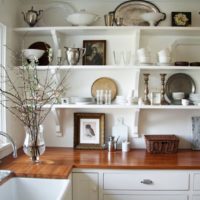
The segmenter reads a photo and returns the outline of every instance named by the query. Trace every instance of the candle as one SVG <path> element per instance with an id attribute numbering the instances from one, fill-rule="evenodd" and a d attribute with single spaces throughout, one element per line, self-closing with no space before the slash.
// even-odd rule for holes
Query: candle
<path id="1" fill-rule="evenodd" d="M 61 49 L 58 49 L 57 53 L 57 57 L 62 57 L 62 56 L 61 53 L 62 55 Z"/>

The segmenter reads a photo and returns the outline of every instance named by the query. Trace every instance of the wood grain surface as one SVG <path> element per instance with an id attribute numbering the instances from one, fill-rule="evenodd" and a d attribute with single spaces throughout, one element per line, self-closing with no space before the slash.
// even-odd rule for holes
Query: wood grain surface
<path id="1" fill-rule="evenodd" d="M 181 170 L 190 169 L 200 169 L 200 151 L 183 150 L 179 150 L 178 153 L 170 154 L 152 154 L 148 153 L 144 150 L 133 150 L 127 153 L 122 153 L 121 151 L 111 152 L 111 153 L 106 150 L 77 150 L 65 148 L 47 148 L 44 154 L 40 157 L 41 162 L 37 164 L 33 164 L 25 154 L 20 150 L 18 158 L 14 159 L 10 156 L 6 157 L 0 165 L 0 169 L 9 169 L 14 171 L 16 176 L 28 177 L 59 178 L 67 178 L 73 168 L 81 168 L 114 169 L 177 169 Z"/>

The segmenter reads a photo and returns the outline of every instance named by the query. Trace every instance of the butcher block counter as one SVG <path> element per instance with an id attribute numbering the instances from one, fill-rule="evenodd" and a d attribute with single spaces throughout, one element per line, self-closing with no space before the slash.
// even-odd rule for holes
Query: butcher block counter
<path id="1" fill-rule="evenodd" d="M 0 169 L 6 169 L 13 170 L 16 176 L 29 177 L 54 178 L 67 178 L 71 172 L 73 168 L 103 169 L 168 169 L 191 170 L 196 169 L 200 169 L 200 151 L 183 150 L 179 150 L 178 153 L 172 154 L 150 154 L 143 150 L 132 150 L 127 153 L 122 153 L 121 151 L 111 152 L 111 153 L 106 150 L 77 150 L 66 148 L 47 148 L 44 154 L 40 158 L 40 162 L 34 165 L 25 154 L 20 150 L 19 153 L 18 158 L 14 159 L 11 155 L 3 159 L 0 165 Z"/>

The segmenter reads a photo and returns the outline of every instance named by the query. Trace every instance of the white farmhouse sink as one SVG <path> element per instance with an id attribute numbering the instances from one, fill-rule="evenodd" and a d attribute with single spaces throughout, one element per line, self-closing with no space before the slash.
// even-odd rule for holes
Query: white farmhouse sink
<path id="1" fill-rule="evenodd" d="M 3 200 L 46 200 L 44 199 L 53 200 L 62 200 L 67 199 L 67 191 L 69 184 L 69 180 L 65 179 L 53 179 L 33 178 L 23 178 L 13 177 L 1 185 L 0 186 L 0 199 Z"/>

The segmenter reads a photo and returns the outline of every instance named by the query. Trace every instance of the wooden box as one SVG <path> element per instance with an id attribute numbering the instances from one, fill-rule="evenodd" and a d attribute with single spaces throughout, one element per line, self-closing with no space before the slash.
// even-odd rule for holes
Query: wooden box
<path id="1" fill-rule="evenodd" d="M 174 135 L 145 135 L 146 148 L 147 152 L 152 153 L 176 153 L 178 150 L 179 139 Z"/>

